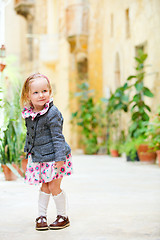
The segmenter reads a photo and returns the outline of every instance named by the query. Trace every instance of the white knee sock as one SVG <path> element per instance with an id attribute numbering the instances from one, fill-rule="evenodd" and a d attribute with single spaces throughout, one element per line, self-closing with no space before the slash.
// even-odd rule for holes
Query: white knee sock
<path id="1" fill-rule="evenodd" d="M 47 214 L 47 210 L 50 197 L 50 194 L 48 194 L 44 192 L 43 193 L 40 189 L 39 193 L 38 208 L 38 216 L 46 216 Z"/>
<path id="2" fill-rule="evenodd" d="M 53 200 L 54 199 L 57 211 L 57 215 L 59 215 L 67 217 L 66 212 L 66 195 L 62 189 L 62 192 L 60 194 L 56 195 L 53 196 Z"/>

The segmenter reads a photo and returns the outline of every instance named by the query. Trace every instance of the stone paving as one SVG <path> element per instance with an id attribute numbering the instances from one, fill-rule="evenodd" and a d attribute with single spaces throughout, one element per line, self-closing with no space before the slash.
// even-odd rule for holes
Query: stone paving
<path id="1" fill-rule="evenodd" d="M 151 165 L 138 162 L 128 162 L 123 158 L 113 158 L 109 156 L 96 156 L 79 155 L 73 156 L 74 168 L 74 175 L 67 177 L 63 180 L 63 189 L 67 192 L 69 205 L 69 215 L 71 223 L 70 227 L 62 230 L 41 232 L 35 231 L 35 219 L 37 216 L 37 203 L 39 186 L 30 186 L 24 183 L 22 178 L 11 182 L 4 181 L 3 173 L 0 173 L 0 240 L 55 240 L 146 240 L 160 240 L 160 167 L 157 165 Z M 50 223 L 55 219 L 56 213 L 54 204 L 52 199 L 50 199 L 48 214 L 48 222 Z"/>

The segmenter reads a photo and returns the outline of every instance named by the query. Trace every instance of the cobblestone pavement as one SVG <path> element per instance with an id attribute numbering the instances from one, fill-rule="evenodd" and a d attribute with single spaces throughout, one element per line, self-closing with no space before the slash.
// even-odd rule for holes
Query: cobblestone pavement
<path id="1" fill-rule="evenodd" d="M 114 158 L 107 156 L 96 156 L 79 155 L 73 156 L 74 168 L 74 175 L 67 177 L 63 180 L 63 189 L 67 192 L 69 205 L 69 215 L 71 223 L 70 227 L 62 230 L 41 232 L 35 231 L 35 219 L 37 216 L 37 203 L 39 187 L 35 186 L 30 186 L 24 183 L 22 178 L 11 182 L 4 181 L 3 173 L 0 173 L 0 240 L 55 240 L 146 240 L 160 240 L 160 167 L 156 165 L 143 164 L 139 162 L 128 162 L 123 158 Z M 53 199 L 50 199 L 48 214 L 48 222 L 50 223 L 55 219 L 56 213 Z"/>

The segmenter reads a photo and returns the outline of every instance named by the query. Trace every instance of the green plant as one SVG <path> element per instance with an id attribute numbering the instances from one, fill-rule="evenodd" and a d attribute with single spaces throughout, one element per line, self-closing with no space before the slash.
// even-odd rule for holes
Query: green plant
<path id="1" fill-rule="evenodd" d="M 22 154 L 24 145 L 25 137 L 25 132 L 24 121 L 22 120 L 21 113 L 21 109 L 19 103 L 20 97 L 21 81 L 16 78 L 11 70 L 10 65 L 6 67 L 5 74 L 5 79 L 3 79 L 3 94 L 1 107 L 2 107 L 4 113 L 1 118 L 2 120 L 1 128 L 0 151 L 0 162 L 3 164 L 10 163 L 14 162 L 20 164 L 20 155 Z M 12 82 L 15 77 L 16 81 Z M 10 76 L 12 80 L 11 82 L 10 80 Z"/>
<path id="2" fill-rule="evenodd" d="M 5 109 L 4 124 L 2 130 L 2 132 L 0 148 L 1 163 L 5 164 L 14 162 L 16 163 L 20 163 L 20 155 L 22 154 L 23 150 L 25 136 L 24 127 L 24 123 L 21 117 L 20 111 L 20 107 L 16 106 L 16 102 L 19 96 L 19 94 L 15 94 L 14 96 L 15 96 L 12 103 L 11 101 L 11 103 L 6 100 L 4 100 L 4 111 Z"/>
<path id="3" fill-rule="evenodd" d="M 160 107 L 159 105 L 158 110 L 157 112 L 152 119 L 148 124 L 146 134 L 145 134 L 149 143 L 149 145 L 153 150 L 154 151 L 160 150 Z"/>
<path id="4" fill-rule="evenodd" d="M 80 92 L 75 93 L 75 96 L 79 98 L 78 101 L 79 99 L 78 103 L 79 107 L 77 111 L 72 113 L 71 122 L 73 123 L 74 120 L 76 120 L 76 124 L 80 127 L 81 127 L 82 138 L 82 142 L 85 147 L 85 153 L 90 154 L 96 153 L 98 151 L 97 142 L 97 137 L 96 128 L 98 124 L 96 117 L 95 108 L 95 104 L 93 98 L 93 90 L 89 90 L 89 84 L 86 82 L 81 83 L 83 84 L 78 85 L 79 91 Z"/>
<path id="5" fill-rule="evenodd" d="M 112 142 L 109 144 L 109 148 L 113 150 L 118 150 L 119 152 L 120 144 L 119 142 Z"/>
<path id="6" fill-rule="evenodd" d="M 130 84 L 127 89 L 134 89 L 135 93 L 131 101 L 130 100 L 131 114 L 131 124 L 129 127 L 129 134 L 131 138 L 136 138 L 145 133 L 146 129 L 144 129 L 143 122 L 149 121 L 149 116 L 148 112 L 152 111 L 151 110 L 149 106 L 145 103 L 145 97 L 153 97 L 153 93 L 148 88 L 144 86 L 144 79 L 146 75 L 145 69 L 144 71 L 145 66 L 144 64 L 147 58 L 147 54 L 145 54 L 142 50 L 138 50 L 138 57 L 135 57 L 136 63 L 136 69 L 137 73 L 136 75 L 132 75 L 127 78 L 127 81 L 131 83 Z M 142 127 L 144 130 L 143 134 L 142 132 Z"/>
<path id="7" fill-rule="evenodd" d="M 137 149 L 140 144 L 145 142 L 146 138 L 144 136 L 140 136 L 137 138 L 131 138 L 129 135 L 126 140 L 123 144 L 120 145 L 119 151 L 121 154 L 125 152 L 125 153 L 128 158 L 129 156 L 131 160 L 134 161 L 136 157 L 137 153 Z"/>
<path id="8" fill-rule="evenodd" d="M 106 138 L 107 130 L 107 124 L 106 117 L 107 119 L 106 108 L 106 103 L 105 99 L 101 98 L 95 105 L 95 111 L 96 117 L 98 124 L 96 128 L 97 138 L 97 142 L 98 154 L 106 154 L 107 150 Z"/>
<path id="9" fill-rule="evenodd" d="M 127 85 L 126 90 L 130 92 L 130 96 L 133 91 L 135 93 L 134 94 L 132 98 L 129 102 L 129 106 L 131 114 L 131 119 L 130 124 L 128 128 L 128 131 L 129 135 L 126 141 L 121 147 L 120 152 L 125 152 L 128 157 L 129 155 L 132 160 L 135 158 L 138 144 L 144 143 L 145 142 L 149 143 L 149 138 L 147 141 L 147 136 L 149 120 L 150 119 L 149 114 L 151 111 L 150 107 L 145 103 L 146 98 L 144 97 L 153 97 L 153 93 L 150 90 L 150 89 L 145 86 L 144 85 L 144 79 L 146 76 L 145 68 L 145 64 L 144 64 L 147 58 L 147 54 L 146 54 L 141 50 L 138 51 L 138 55 L 139 56 L 135 57 L 136 63 L 136 75 L 132 75 L 127 78 Z"/>
<path id="10" fill-rule="evenodd" d="M 94 92 L 93 90 L 89 90 L 89 86 L 88 82 L 83 82 L 82 84 L 78 85 L 78 87 L 79 91 L 75 93 L 75 96 L 78 97 L 78 110 L 72 113 L 71 121 L 72 125 L 75 122 L 81 128 L 81 132 L 82 136 L 81 141 L 85 149 L 85 153 L 88 154 L 93 154 L 98 152 L 99 148 L 100 148 L 105 145 L 106 135 L 106 116 L 105 107 L 105 103 L 101 98 L 96 104 L 94 101 Z M 100 143 L 98 140 L 101 138 Z"/>
<path id="11" fill-rule="evenodd" d="M 111 144 L 115 143 L 115 142 L 119 145 L 120 142 L 125 138 L 123 129 L 122 129 L 120 125 L 121 119 L 121 112 L 127 112 L 128 110 L 129 100 L 129 96 L 127 92 L 126 91 L 128 88 L 128 83 L 126 83 L 122 86 L 117 88 L 114 93 L 112 93 L 109 99 L 106 99 L 107 104 L 106 106 L 106 110 L 107 134 L 107 151 L 109 154 Z"/>
<path id="12" fill-rule="evenodd" d="M 17 154 L 16 149 L 16 134 L 14 124 L 12 120 L 10 120 L 7 126 L 6 130 L 4 130 L 3 135 L 3 136 L 0 149 L 1 162 L 2 164 L 11 163 L 15 161 L 15 158 Z"/>
<path id="13" fill-rule="evenodd" d="M 126 83 L 122 86 L 117 88 L 114 93 L 113 92 L 108 100 L 107 108 L 106 111 L 112 113 L 118 110 L 124 110 L 122 111 L 126 112 L 128 111 L 129 97 L 128 93 L 126 91 L 128 88 L 128 83 Z"/>

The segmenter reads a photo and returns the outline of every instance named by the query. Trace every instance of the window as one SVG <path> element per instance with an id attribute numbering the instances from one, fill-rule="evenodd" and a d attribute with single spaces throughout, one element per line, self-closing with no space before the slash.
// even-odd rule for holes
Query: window
<path id="1" fill-rule="evenodd" d="M 138 54 L 138 51 L 141 50 L 144 52 L 144 45 L 138 45 L 140 46 L 136 46 L 135 49 L 135 55 L 137 58 Z"/>
<path id="2" fill-rule="evenodd" d="M 115 89 L 120 86 L 121 82 L 120 81 L 120 76 L 121 78 L 120 73 L 120 61 L 119 54 L 117 51 L 115 61 Z"/>
<path id="3" fill-rule="evenodd" d="M 129 38 L 130 36 L 130 24 L 129 11 L 129 7 L 127 10 L 126 8 L 125 15 L 126 29 L 126 38 Z"/>
<path id="4" fill-rule="evenodd" d="M 80 80 L 88 79 L 88 60 L 89 59 L 85 58 L 81 61 L 77 62 L 77 64 L 78 76 Z"/>
<path id="5" fill-rule="evenodd" d="M 111 15 L 111 17 L 110 22 L 111 20 L 110 25 L 110 36 L 113 37 L 114 35 L 114 17 L 112 13 Z"/>
<path id="6" fill-rule="evenodd" d="M 30 37 L 28 39 L 28 60 L 31 61 L 33 60 L 33 39 L 34 38 Z M 29 22 L 28 25 L 28 33 L 29 35 L 32 34 L 33 30 L 33 26 L 32 22 Z"/>

